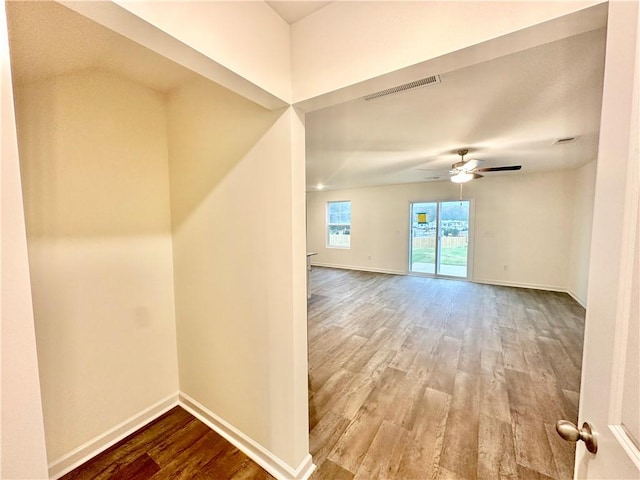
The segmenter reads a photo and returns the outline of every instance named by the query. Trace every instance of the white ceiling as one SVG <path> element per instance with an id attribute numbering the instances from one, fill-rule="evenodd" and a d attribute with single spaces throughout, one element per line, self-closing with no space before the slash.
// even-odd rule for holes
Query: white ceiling
<path id="1" fill-rule="evenodd" d="M 158 91 L 167 92 L 193 76 L 193 72 L 106 28 L 54 1 L 6 1 L 10 34 L 12 69 L 15 84 L 20 84 L 84 69 L 99 69 L 113 72 L 144 84 Z M 268 5 L 287 22 L 292 24 L 332 2 L 306 1 L 268 1 Z"/>
<path id="2" fill-rule="evenodd" d="M 281 18 L 283 18 L 287 23 L 292 24 L 311 14 L 330 3 L 330 1 L 325 1 L 300 0 L 296 1 L 265 1 Z"/>
<path id="3" fill-rule="evenodd" d="M 117 73 L 163 93 L 196 75 L 191 71 L 53 1 L 10 1 L 6 3 L 8 21 L 13 80 L 17 85 L 78 70 L 99 69 Z"/>
<path id="4" fill-rule="evenodd" d="M 522 164 L 521 173 L 578 167 L 596 158 L 604 57 L 605 30 L 597 30 L 450 72 L 432 72 L 440 75 L 442 82 L 369 101 L 358 99 L 307 114 L 307 188 L 312 191 L 319 182 L 332 189 L 426 181 L 439 176 L 448 181 L 447 169 L 457 159 L 456 150 L 465 147 L 471 149 L 467 159 L 483 159 L 482 167 Z M 14 81 L 19 84 L 78 70 L 95 68 L 114 72 L 162 92 L 168 91 L 197 74 L 54 2 L 7 2 Z M 306 15 L 330 2 L 270 2 L 295 16 L 296 3 L 306 4 L 307 11 L 299 10 L 297 15 Z M 552 145 L 556 139 L 576 136 L 579 140 L 565 145 Z M 488 175 L 517 175 L 521 172 L 488 173 Z"/>
<path id="5" fill-rule="evenodd" d="M 494 172 L 485 175 L 518 175 L 523 173 L 575 168 L 596 159 L 604 62 L 605 29 L 600 29 L 450 72 L 432 72 L 441 76 L 441 83 L 422 87 L 368 101 L 361 98 L 307 114 L 307 190 L 315 190 L 318 184 L 333 189 L 427 181 L 448 180 L 450 165 L 460 159 L 455 152 L 461 148 L 470 148 L 466 158 L 483 160 L 481 167 L 523 165 L 521 172 Z M 554 146 L 556 139 L 577 136 L 576 142 Z"/>

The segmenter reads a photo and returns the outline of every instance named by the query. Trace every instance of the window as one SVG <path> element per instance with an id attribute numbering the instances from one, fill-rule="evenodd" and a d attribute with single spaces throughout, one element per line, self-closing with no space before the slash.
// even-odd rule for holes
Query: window
<path id="1" fill-rule="evenodd" d="M 337 202 L 328 202 L 327 207 L 327 243 L 328 247 L 343 248 L 350 248 L 351 209 L 351 201 L 339 201 Z"/>

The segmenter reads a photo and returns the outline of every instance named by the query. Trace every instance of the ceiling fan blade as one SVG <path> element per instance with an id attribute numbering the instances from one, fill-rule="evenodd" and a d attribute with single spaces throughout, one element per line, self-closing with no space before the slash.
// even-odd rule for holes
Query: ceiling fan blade
<path id="1" fill-rule="evenodd" d="M 475 170 L 475 172 L 486 172 L 505 171 L 513 171 L 520 170 L 522 167 L 519 165 L 515 165 L 513 166 L 494 167 L 480 168 Z"/>
<path id="2" fill-rule="evenodd" d="M 423 171 L 440 172 L 445 171 L 445 169 L 441 168 L 432 168 L 416 167 L 415 170 Z"/>
<path id="3" fill-rule="evenodd" d="M 461 166 L 460 169 L 466 171 L 470 171 L 475 169 L 479 166 L 480 162 L 480 161 L 476 159 L 472 159 L 463 163 L 465 164 Z"/>
<path id="4" fill-rule="evenodd" d="M 485 177 L 484 176 L 479 174 L 475 172 L 471 173 L 473 174 L 473 179 L 477 179 Z"/>
<path id="5" fill-rule="evenodd" d="M 477 168 L 482 160 L 473 159 L 468 161 L 461 161 L 457 162 L 452 165 L 452 169 L 458 171 L 463 171 L 468 172 Z"/>

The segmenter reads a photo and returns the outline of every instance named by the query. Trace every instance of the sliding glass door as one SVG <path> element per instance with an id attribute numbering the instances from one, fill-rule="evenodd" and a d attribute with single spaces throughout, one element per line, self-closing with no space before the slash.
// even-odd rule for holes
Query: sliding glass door
<path id="1" fill-rule="evenodd" d="M 436 274 L 436 267 L 438 224 L 438 203 L 411 203 L 411 232 L 410 255 L 410 271 L 417 273 Z"/>
<path id="2" fill-rule="evenodd" d="M 417 202 L 411 204 L 410 272 L 415 273 L 467 278 L 468 274 L 469 201 L 452 201 L 450 202 Z"/>

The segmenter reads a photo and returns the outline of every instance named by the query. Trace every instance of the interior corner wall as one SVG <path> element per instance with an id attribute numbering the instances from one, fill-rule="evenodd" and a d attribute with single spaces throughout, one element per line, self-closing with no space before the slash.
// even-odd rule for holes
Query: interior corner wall
<path id="1" fill-rule="evenodd" d="M 570 170 L 550 173 L 517 174 L 489 177 L 463 185 L 463 198 L 472 200 L 471 219 L 473 226 L 471 244 L 471 279 L 479 282 L 566 291 L 569 272 L 573 202 L 574 173 Z M 307 193 L 307 225 L 309 250 L 319 254 L 312 259 L 315 265 L 403 274 L 408 271 L 409 255 L 409 202 L 448 201 L 459 199 L 459 186 L 447 181 Z M 351 200 L 352 206 L 351 249 L 326 248 L 326 201 Z"/>
<path id="2" fill-rule="evenodd" d="M 593 213 L 595 192 L 596 166 L 596 161 L 593 161 L 575 170 L 575 195 L 574 200 L 570 259 L 570 266 L 568 290 L 571 295 L 586 308 L 588 281 Z"/>
<path id="3" fill-rule="evenodd" d="M 48 457 L 52 462 L 178 391 L 174 303 L 165 100 L 155 92 L 125 79 L 100 72 L 86 72 L 45 80 L 16 89 L 16 112 L 39 362 Z"/>
<path id="4" fill-rule="evenodd" d="M 38 367 L 26 239 L 14 112 L 5 5 L 0 7 L 0 108 L 2 131 L 0 142 L 0 206 L 0 262 L 1 266 L 0 295 L 0 479 L 27 479 L 31 480 L 48 478 L 44 428 Z"/>
<path id="5" fill-rule="evenodd" d="M 180 391 L 200 404 L 213 419 L 221 419 L 294 469 L 308 456 L 308 420 L 306 406 L 306 343 L 304 339 L 306 320 L 304 285 L 294 285 L 293 278 L 305 278 L 304 212 L 295 199 L 303 199 L 304 161 L 292 154 L 304 137 L 304 131 L 292 110 L 269 111 L 211 82 L 196 81 L 171 94 L 168 103 L 168 119 L 176 304 Z"/>
<path id="6" fill-rule="evenodd" d="M 365 2 L 333 2 L 292 25 L 291 30 L 293 97 L 296 103 L 407 67 L 568 14 L 598 4 L 602 1 L 512 2 Z"/>

